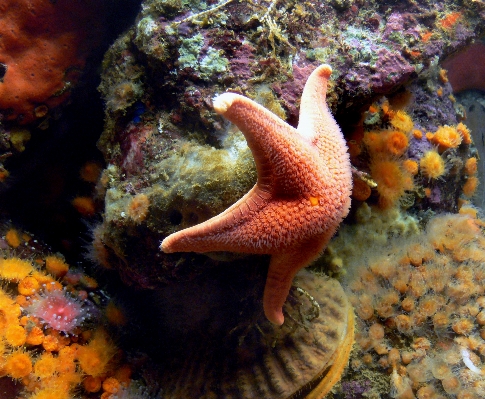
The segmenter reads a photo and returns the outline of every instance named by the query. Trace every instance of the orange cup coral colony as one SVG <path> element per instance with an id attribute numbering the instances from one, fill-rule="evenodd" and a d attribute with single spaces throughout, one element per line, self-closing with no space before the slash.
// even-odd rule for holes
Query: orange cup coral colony
<path id="1" fill-rule="evenodd" d="M 447 173 L 452 169 L 452 165 L 462 165 L 459 176 L 463 178 L 462 194 L 466 197 L 472 197 L 480 180 L 475 176 L 477 169 L 477 159 L 471 156 L 464 165 L 460 157 L 455 152 L 461 146 L 471 154 L 471 147 L 472 139 L 470 130 L 462 123 L 452 126 L 445 125 L 437 127 L 435 131 L 424 134 L 421 130 L 415 128 L 412 118 L 405 112 L 401 110 L 394 111 L 388 101 L 383 99 L 381 106 L 376 103 L 372 105 L 367 113 L 367 118 L 364 122 L 364 129 L 370 129 L 364 132 L 359 151 L 354 151 L 354 158 L 359 158 L 358 162 L 367 164 L 378 195 L 378 204 L 381 209 L 386 209 L 413 202 L 413 197 L 428 198 L 429 203 L 439 203 L 441 190 L 438 184 L 444 184 Z M 362 198 L 361 189 L 353 195 L 354 199 Z M 359 146 L 354 142 L 354 148 Z"/>
<path id="2" fill-rule="evenodd" d="M 370 247 L 361 251 L 349 261 L 344 285 L 357 314 L 359 322 L 359 332 L 356 337 L 358 354 L 351 363 L 356 370 L 365 366 L 373 370 L 386 370 L 391 374 L 390 383 L 394 398 L 484 398 L 485 370 L 485 287 L 482 282 L 485 275 L 485 235 L 483 231 L 484 221 L 474 218 L 471 206 L 460 214 L 448 214 L 435 217 L 430 220 L 425 231 L 407 238 L 398 237 L 388 241 L 384 248 L 377 249 Z"/>
<path id="3" fill-rule="evenodd" d="M 407 170 L 403 168 L 401 161 L 394 159 L 389 159 L 377 157 L 371 160 L 370 169 L 371 175 L 377 184 L 377 190 L 379 194 L 379 203 L 382 208 L 387 208 L 391 207 L 405 194 L 406 190 L 410 190 L 414 187 L 412 176 Z"/>
<path id="4" fill-rule="evenodd" d="M 59 255 L 46 255 L 39 250 L 34 250 L 30 236 L 10 228 L 0 235 L 0 242 L 10 248 L 0 250 L 0 372 L 1 377 L 21 381 L 23 399 L 71 399 L 75 392 L 84 389 L 86 393 L 98 392 L 103 399 L 107 399 L 117 393 L 127 392 L 130 379 L 125 371 L 126 366 L 115 360 L 118 349 L 100 323 L 101 309 L 88 298 L 99 298 L 95 280 L 74 269 Z M 118 307 L 118 320 L 123 317 Z M 112 319 L 106 315 L 105 321 Z"/>

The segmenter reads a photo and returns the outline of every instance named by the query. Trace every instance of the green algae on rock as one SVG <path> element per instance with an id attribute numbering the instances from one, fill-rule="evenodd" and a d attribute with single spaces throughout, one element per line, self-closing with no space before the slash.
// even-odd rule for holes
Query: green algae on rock
<path id="1" fill-rule="evenodd" d="M 383 3 L 354 1 L 310 2 L 263 0 L 247 2 L 229 1 L 218 2 L 146 0 L 134 25 L 115 42 L 105 56 L 100 90 L 106 102 L 106 123 L 99 145 L 108 165 L 98 194 L 106 199 L 106 218 L 97 231 L 98 243 L 130 273 L 135 273 L 140 261 L 136 254 L 140 251 L 146 255 L 141 263 L 154 271 L 149 279 L 154 285 L 168 273 L 156 277 L 155 271 L 160 262 L 173 271 L 176 258 L 157 254 L 158 242 L 176 227 L 191 225 L 213 216 L 230 205 L 256 181 L 254 167 L 240 140 L 236 138 L 230 144 L 225 122 L 212 111 L 211 99 L 219 93 L 229 90 L 241 93 L 262 102 L 295 126 L 298 119 L 298 105 L 303 85 L 311 71 L 324 60 L 334 68 L 329 100 L 337 115 L 350 124 L 359 119 L 363 104 L 371 104 L 376 96 L 392 93 L 416 76 L 434 67 L 433 60 L 444 56 L 483 32 L 485 10 L 481 4 L 464 3 L 458 18 L 450 19 L 456 11 L 451 0 L 441 2 L 437 5 L 428 0 Z M 145 219 L 127 217 L 132 198 L 142 193 L 150 201 Z M 415 111 L 428 121 L 427 109 Z"/>

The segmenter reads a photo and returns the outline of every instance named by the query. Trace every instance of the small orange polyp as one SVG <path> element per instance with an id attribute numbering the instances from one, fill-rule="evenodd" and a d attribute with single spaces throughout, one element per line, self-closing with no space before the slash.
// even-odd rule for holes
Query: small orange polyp
<path id="1" fill-rule="evenodd" d="M 311 197 L 310 195 L 309 199 L 312 206 L 315 206 L 319 204 L 319 198 L 315 197 Z"/>

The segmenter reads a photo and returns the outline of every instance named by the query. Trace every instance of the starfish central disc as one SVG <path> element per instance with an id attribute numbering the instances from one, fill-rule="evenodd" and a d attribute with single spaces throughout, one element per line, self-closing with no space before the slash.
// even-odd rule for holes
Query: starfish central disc
<path id="1" fill-rule="evenodd" d="M 330 66 L 322 65 L 314 70 L 306 82 L 301 100 L 299 125 L 296 129 L 263 107 L 243 96 L 232 93 L 225 93 L 214 99 L 214 109 L 238 127 L 244 135 L 255 159 L 258 176 L 257 184 L 242 198 L 222 213 L 198 225 L 176 232 L 163 240 L 161 248 L 165 253 L 227 251 L 245 253 L 272 254 L 264 292 L 263 303 L 265 315 L 271 322 L 281 325 L 284 321 L 282 308 L 296 273 L 315 259 L 324 249 L 349 209 L 352 184 L 351 168 L 345 140 L 326 103 L 327 82 L 332 71 Z"/>

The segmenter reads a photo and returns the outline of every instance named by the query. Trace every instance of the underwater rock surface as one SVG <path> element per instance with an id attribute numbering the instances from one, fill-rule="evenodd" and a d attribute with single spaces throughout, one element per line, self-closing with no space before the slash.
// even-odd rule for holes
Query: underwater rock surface
<path id="1" fill-rule="evenodd" d="M 45 81 L 60 87 L 33 101 L 25 96 L 18 109 L 4 106 L 0 129 L 0 185 L 25 179 L 31 188 L 24 207 L 16 204 L 18 213 L 45 217 L 45 231 L 69 222 L 51 217 L 46 207 L 57 208 L 50 194 L 62 194 L 62 205 L 87 217 L 94 236 L 87 257 L 103 267 L 95 281 L 87 273 L 82 262 L 69 264 L 66 259 L 10 223 L 0 222 L 0 396 L 33 398 L 86 399 L 225 397 L 312 398 L 328 394 L 327 398 L 474 399 L 485 397 L 485 293 L 483 287 L 485 246 L 483 213 L 473 205 L 483 205 L 483 96 L 455 97 L 442 59 L 484 36 L 485 6 L 482 0 L 445 1 L 418 0 L 388 1 L 207 0 L 145 0 L 135 24 L 117 39 L 104 58 L 100 91 L 105 102 L 105 128 L 98 143 L 107 164 L 85 158 L 71 179 L 59 173 L 80 154 L 63 146 L 40 152 L 43 157 L 63 160 L 56 169 L 43 168 L 44 163 L 27 162 L 52 178 L 48 186 L 39 179 L 11 176 L 1 163 L 12 154 L 25 153 L 50 146 L 29 147 L 38 132 L 57 117 L 57 105 L 64 104 L 80 70 L 59 65 L 62 77 Z M 296 126 L 301 92 L 309 73 L 324 61 L 334 67 L 329 100 L 347 140 L 355 177 L 351 213 L 323 256 L 297 278 L 284 308 L 286 320 L 280 329 L 265 321 L 260 303 L 269 257 L 232 254 L 162 254 L 159 249 L 160 241 L 172 232 L 198 223 L 226 209 L 252 187 L 256 178 L 254 162 L 241 133 L 213 112 L 212 97 L 229 89 L 252 98 Z M 12 62 L 0 58 L 0 89 L 6 89 Z M 357 335 L 347 368 L 353 332 L 352 307 L 356 312 Z M 62 0 L 30 2 L 54 9 Z M 117 272 L 126 284 L 150 290 L 129 289 L 116 280 Z M 74 132 L 64 126 L 52 140 Z M 81 108 L 82 118 L 90 119 L 92 108 Z M 80 190 L 71 196 L 65 181 Z M 0 55 L 6 51 L 0 36 Z M 102 220 L 97 210 L 105 204 Z M 10 91 L 0 101 L 11 100 Z"/>
<path id="2" fill-rule="evenodd" d="M 384 95 L 390 96 L 417 77 L 421 80 L 411 88 L 410 112 L 417 128 L 436 131 L 440 125 L 456 125 L 457 121 L 452 102 L 448 99 L 451 89 L 446 82 L 439 83 L 438 61 L 483 33 L 485 8 L 481 2 L 466 1 L 458 11 L 451 0 L 435 4 L 429 1 L 379 2 L 364 3 L 360 1 L 332 2 L 261 1 L 245 2 L 230 1 L 205 3 L 151 0 L 144 2 L 136 24 L 118 39 L 105 56 L 100 90 L 106 102 L 106 123 L 99 145 L 108 165 L 99 185 L 99 196 L 106 199 L 104 222 L 95 229 L 95 250 L 100 261 L 107 267 L 118 267 L 126 280 L 144 287 L 154 287 L 195 274 L 190 258 L 200 265 L 204 258 L 191 255 L 165 255 L 158 252 L 158 243 L 171 232 L 199 223 L 221 212 L 238 199 L 254 184 L 256 176 L 252 159 L 242 136 L 213 112 L 210 100 L 218 93 L 231 90 L 251 97 L 293 125 L 297 124 L 299 99 L 306 78 L 317 65 L 326 62 L 334 69 L 333 82 L 329 99 L 338 119 L 345 120 L 344 133 L 350 134 L 368 106 Z M 447 193 L 443 202 L 438 187 L 430 197 L 448 209 L 452 209 L 458 196 L 457 192 Z M 374 123 L 386 126 L 389 117 L 387 113 Z M 460 183 L 464 177 L 460 171 L 455 177 Z M 407 189 L 411 184 L 400 184 Z M 422 149 L 415 154 L 423 155 Z"/>

